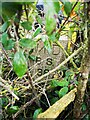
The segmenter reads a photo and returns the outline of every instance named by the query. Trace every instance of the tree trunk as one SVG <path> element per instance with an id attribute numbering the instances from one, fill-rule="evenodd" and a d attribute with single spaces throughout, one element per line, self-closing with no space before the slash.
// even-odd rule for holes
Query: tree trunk
<path id="1" fill-rule="evenodd" d="M 80 119 L 81 109 L 82 107 L 83 99 L 85 92 L 87 84 L 89 72 L 90 66 L 90 2 L 86 3 L 84 3 L 85 5 L 84 4 L 85 9 L 83 10 L 85 10 L 84 19 L 85 23 L 85 27 L 83 28 L 85 28 L 84 33 L 84 49 L 83 58 L 82 58 L 80 70 L 81 74 L 78 81 L 79 83 L 78 82 L 77 95 L 75 101 L 73 114 L 75 119 L 81 120 Z"/>

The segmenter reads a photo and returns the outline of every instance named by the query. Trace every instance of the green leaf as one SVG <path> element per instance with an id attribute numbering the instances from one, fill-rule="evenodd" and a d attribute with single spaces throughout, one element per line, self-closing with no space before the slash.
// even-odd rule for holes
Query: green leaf
<path id="1" fill-rule="evenodd" d="M 30 59 L 34 61 L 36 61 L 36 56 L 32 55 L 30 55 L 29 58 Z"/>
<path id="2" fill-rule="evenodd" d="M 87 113 L 83 119 L 84 120 L 90 120 L 90 117 L 89 112 L 88 115 Z"/>
<path id="3" fill-rule="evenodd" d="M 27 62 L 22 50 L 21 50 L 17 52 L 16 52 L 14 56 L 13 62 L 13 66 L 15 73 L 19 76 L 17 77 L 21 77 L 26 73 L 27 69 Z"/>
<path id="4" fill-rule="evenodd" d="M 42 113 L 42 108 L 37 108 L 39 109 L 36 109 L 33 115 L 34 120 L 37 118 L 40 113 Z"/>
<path id="5" fill-rule="evenodd" d="M 64 66 L 61 66 L 60 70 L 64 71 L 68 70 L 68 67 Z"/>
<path id="6" fill-rule="evenodd" d="M 1 38 L 3 46 L 6 50 L 11 50 L 14 46 L 15 42 L 11 39 L 8 39 L 8 34 L 6 32 L 2 34 L 2 40 Z"/>
<path id="7" fill-rule="evenodd" d="M 49 38 L 52 42 L 55 42 L 56 40 L 56 34 L 54 33 L 50 35 Z"/>
<path id="8" fill-rule="evenodd" d="M 5 44 L 5 42 L 6 42 L 8 38 L 8 35 L 5 31 L 2 35 L 2 43 Z"/>
<path id="9" fill-rule="evenodd" d="M 87 108 L 86 104 L 84 102 L 82 105 L 82 111 L 85 111 Z"/>
<path id="10" fill-rule="evenodd" d="M 6 46 L 7 45 L 8 35 L 5 31 L 2 35 L 2 36 L 1 40 L 3 45 Z"/>
<path id="11" fill-rule="evenodd" d="M 59 95 L 59 91 L 57 90 L 54 92 L 58 95 Z"/>
<path id="12" fill-rule="evenodd" d="M 47 32 L 48 36 L 49 35 L 53 32 L 56 27 L 56 22 L 55 18 L 48 15 L 47 17 L 46 15 L 46 21 L 45 28 Z"/>
<path id="13" fill-rule="evenodd" d="M 55 10 L 57 13 L 60 11 L 60 7 L 59 0 L 55 0 L 57 1 L 53 2 Z"/>
<path id="14" fill-rule="evenodd" d="M 74 86 L 72 85 L 70 85 L 70 90 L 74 89 Z"/>
<path id="15" fill-rule="evenodd" d="M 68 87 L 65 87 L 61 88 L 58 94 L 59 94 L 59 97 L 63 97 L 68 91 Z"/>
<path id="16" fill-rule="evenodd" d="M 5 46 L 3 47 L 7 50 L 10 50 L 14 47 L 15 43 L 12 39 L 9 39 L 7 42 L 7 46 Z"/>
<path id="17" fill-rule="evenodd" d="M 78 13 L 79 8 L 82 8 L 83 10 L 83 6 L 81 6 L 81 2 L 78 2 L 74 9 L 74 11 Z M 75 4 L 75 2 L 72 3 Z"/>
<path id="18" fill-rule="evenodd" d="M 6 21 L 1 27 L 1 31 L 4 32 L 5 32 L 5 31 L 8 27 L 10 24 L 10 23 Z"/>
<path id="19" fill-rule="evenodd" d="M 74 79 L 75 73 L 71 70 L 67 70 L 65 73 L 65 78 L 63 79 L 70 81 Z"/>
<path id="20" fill-rule="evenodd" d="M 26 38 L 20 40 L 20 45 L 24 47 L 29 48 L 31 49 L 36 47 L 37 43 L 36 45 L 36 41 Z"/>
<path id="21" fill-rule="evenodd" d="M 66 78 L 69 80 L 70 80 L 74 79 L 75 73 L 71 70 L 67 70 L 65 73 Z"/>
<path id="22" fill-rule="evenodd" d="M 17 10 L 21 10 L 22 9 L 22 5 L 18 4 L 20 3 L 12 2 L 2 2 L 2 16 L 4 20 L 5 21 L 6 21 L 16 14 Z"/>
<path id="23" fill-rule="evenodd" d="M 41 28 L 39 26 L 35 31 L 33 37 L 35 37 L 41 32 Z"/>
<path id="24" fill-rule="evenodd" d="M 41 17 L 37 15 L 36 18 L 37 21 L 41 26 L 42 22 L 42 18 Z"/>
<path id="25" fill-rule="evenodd" d="M 45 40 L 44 42 L 44 46 L 48 51 L 50 54 L 52 50 L 51 45 L 49 40 Z"/>
<path id="26" fill-rule="evenodd" d="M 67 15 L 69 16 L 71 12 L 72 8 L 72 3 L 70 2 L 65 2 L 64 5 L 64 9 Z"/>
<path id="27" fill-rule="evenodd" d="M 4 97 L 1 97 L 3 98 L 0 98 L 0 106 L 5 107 L 9 102 L 8 98 Z"/>
<path id="28" fill-rule="evenodd" d="M 69 82 L 66 80 L 62 80 L 60 81 L 59 82 L 59 86 L 65 87 L 63 86 L 68 86 Z"/>
<path id="29" fill-rule="evenodd" d="M 57 100 L 58 102 L 58 97 L 53 97 L 51 100 L 51 105 L 53 105 Z"/>
<path id="30" fill-rule="evenodd" d="M 75 84 L 78 85 L 78 81 L 76 80 L 75 79 Z"/>
<path id="31" fill-rule="evenodd" d="M 15 114 L 19 109 L 19 107 L 17 106 L 11 106 L 8 110 L 9 114 Z"/>
<path id="32" fill-rule="evenodd" d="M 57 14 L 54 6 L 54 2 L 52 1 L 49 2 L 45 0 L 45 4 L 44 2 L 45 6 L 44 4 L 45 12 L 45 17 L 46 21 L 45 19 L 46 24 L 45 22 L 45 28 L 48 35 L 49 35 L 53 32 L 56 27 L 56 22 L 55 15 Z"/>
<path id="33" fill-rule="evenodd" d="M 54 79 L 51 81 L 51 86 L 54 87 L 60 86 L 59 85 L 59 81 Z"/>
<path id="34" fill-rule="evenodd" d="M 62 86 L 60 87 L 68 86 L 69 82 L 66 80 L 62 80 L 60 81 L 56 80 L 52 80 L 51 83 L 52 88 L 53 87 Z"/>
<path id="35" fill-rule="evenodd" d="M 29 30 L 33 29 L 32 28 L 32 23 L 28 21 L 24 21 L 26 22 L 22 22 L 21 25 L 24 29 Z"/>

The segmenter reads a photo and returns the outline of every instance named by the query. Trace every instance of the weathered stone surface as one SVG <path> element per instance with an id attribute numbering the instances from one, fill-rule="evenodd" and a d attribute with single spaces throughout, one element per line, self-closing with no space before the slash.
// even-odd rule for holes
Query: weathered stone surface
<path id="1" fill-rule="evenodd" d="M 36 77 L 40 76 L 44 74 L 55 67 L 59 65 L 57 64 L 60 64 L 62 60 L 66 59 L 65 58 L 64 54 L 60 47 L 55 44 L 54 43 L 52 47 L 52 51 L 53 52 L 49 53 L 48 52 L 44 47 L 44 45 L 42 41 L 39 41 L 38 46 L 37 44 L 37 48 L 35 48 L 34 52 L 31 54 L 38 57 L 37 58 L 36 61 L 34 61 L 30 60 L 31 68 L 32 69 L 32 67 L 34 67 L 33 70 L 32 70 L 31 70 L 32 76 L 38 72 L 38 75 L 37 73 Z M 65 49 L 67 45 L 67 43 L 68 41 L 66 37 L 62 37 L 61 39 L 60 37 L 60 42 L 64 47 Z M 62 38 L 65 39 L 67 40 L 61 40 Z"/>

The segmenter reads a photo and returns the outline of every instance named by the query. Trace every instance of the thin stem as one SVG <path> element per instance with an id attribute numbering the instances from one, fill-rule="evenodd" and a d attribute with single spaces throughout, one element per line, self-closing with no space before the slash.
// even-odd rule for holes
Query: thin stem
<path id="1" fill-rule="evenodd" d="M 70 15 L 69 15 L 64 22 L 60 28 L 57 32 L 58 33 L 60 33 L 62 29 L 62 28 L 66 23 L 68 20 L 70 16 Z M 71 14 L 74 9 L 76 6 L 79 0 L 77 0 L 73 7 L 72 8 L 71 13 L 69 14 Z"/>
<path id="2" fill-rule="evenodd" d="M 4 81 L 0 76 L 0 82 L 1 80 L 0 85 L 0 86 L 4 87 L 7 91 L 11 93 L 13 97 L 14 97 L 18 100 L 19 100 L 18 96 L 15 95 L 13 91 L 12 92 L 9 86 L 10 85 L 5 85 L 5 84 L 1 82 Z"/>
<path id="3" fill-rule="evenodd" d="M 32 88 L 32 91 L 35 96 L 37 96 L 37 92 L 34 87 L 32 78 L 28 71 L 27 70 L 27 75 L 29 79 L 29 82 Z M 39 100 L 35 101 L 37 102 L 38 106 L 40 106 Z"/>
<path id="4" fill-rule="evenodd" d="M 59 41 L 54 42 L 61 48 L 67 57 L 69 57 L 69 55 L 65 49 L 64 48 Z M 74 67 L 74 68 L 78 69 L 76 65 L 73 61 L 73 59 L 70 60 L 70 61 Z"/>
<path id="5" fill-rule="evenodd" d="M 6 58 L 10 65 L 11 67 L 12 65 L 12 63 L 7 54 L 4 48 L 3 47 L 2 45 L 2 50 Z"/>
<path id="6" fill-rule="evenodd" d="M 43 94 L 40 94 L 36 96 L 28 102 L 26 103 L 21 107 L 20 108 L 18 112 L 16 113 L 15 114 L 13 117 L 14 120 L 17 120 L 15 119 L 21 112 L 22 114 L 22 111 L 32 104 L 35 100 L 41 96 Z"/>
<path id="7" fill-rule="evenodd" d="M 82 47 L 81 47 L 73 53 L 66 59 L 60 64 L 58 66 L 51 70 L 47 73 L 39 77 L 35 80 L 35 82 L 39 82 L 40 80 L 54 72 L 59 69 L 60 69 L 60 67 L 67 63 L 69 60 L 79 53 L 82 49 Z"/>

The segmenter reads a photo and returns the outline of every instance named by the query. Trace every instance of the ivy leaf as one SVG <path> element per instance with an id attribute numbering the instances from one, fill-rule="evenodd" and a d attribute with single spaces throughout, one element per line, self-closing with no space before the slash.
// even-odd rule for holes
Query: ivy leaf
<path id="1" fill-rule="evenodd" d="M 39 26 L 35 31 L 33 36 L 35 37 L 41 32 L 41 28 Z"/>
<path id="2" fill-rule="evenodd" d="M 26 22 L 22 22 L 21 25 L 24 29 L 29 30 L 33 29 L 32 28 L 32 23 L 28 21 L 24 21 Z"/>
<path id="3" fill-rule="evenodd" d="M 33 115 L 34 120 L 37 118 L 40 113 L 42 113 L 42 108 L 37 108 L 39 109 L 36 109 Z"/>
<path id="4" fill-rule="evenodd" d="M 32 49 L 36 47 L 37 43 L 36 45 L 36 41 L 26 38 L 22 38 L 24 39 L 21 39 L 19 43 L 20 43 L 21 46 Z"/>
<path id="5" fill-rule="evenodd" d="M 59 97 L 63 97 L 68 91 L 68 87 L 63 87 L 63 89 L 62 87 L 58 93 Z"/>
<path id="6" fill-rule="evenodd" d="M 19 76 L 17 77 L 21 77 L 26 73 L 27 69 L 27 62 L 22 50 L 21 50 L 17 52 L 16 52 L 14 56 L 13 62 L 13 66 L 15 73 Z"/>

